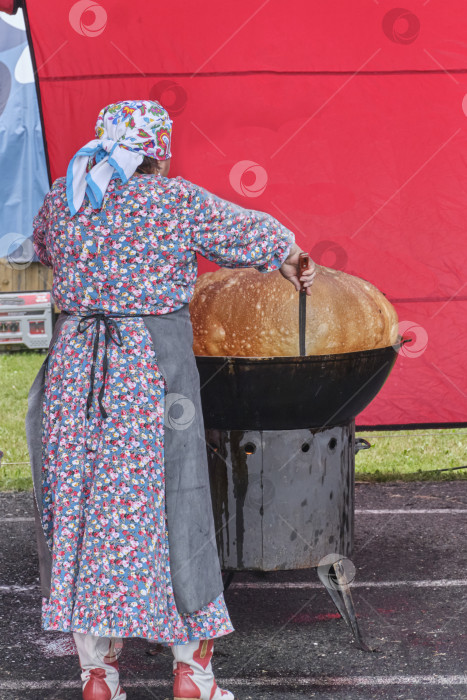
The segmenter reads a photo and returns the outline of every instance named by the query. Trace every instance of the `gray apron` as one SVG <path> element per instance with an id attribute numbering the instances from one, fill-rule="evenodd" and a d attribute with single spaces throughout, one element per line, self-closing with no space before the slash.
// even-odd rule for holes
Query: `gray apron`
<path id="1" fill-rule="evenodd" d="M 204 428 L 200 394 L 200 380 L 193 349 L 193 333 L 188 303 L 171 313 L 142 317 L 153 342 L 157 363 L 167 383 L 167 394 L 178 394 L 188 398 L 194 404 L 194 421 L 183 424 L 183 428 L 169 417 L 170 402 L 166 400 L 164 430 L 165 493 L 171 576 L 176 605 L 179 613 L 194 612 L 215 599 L 224 591 L 215 535 Z M 26 432 L 34 486 L 36 531 L 38 546 L 40 578 L 43 596 L 48 598 L 50 594 L 52 553 L 48 548 L 40 516 L 42 512 L 42 412 L 48 358 L 46 358 L 29 392 Z M 62 313 L 57 320 L 49 349 L 49 353 L 61 333 L 67 333 L 67 315 Z"/>

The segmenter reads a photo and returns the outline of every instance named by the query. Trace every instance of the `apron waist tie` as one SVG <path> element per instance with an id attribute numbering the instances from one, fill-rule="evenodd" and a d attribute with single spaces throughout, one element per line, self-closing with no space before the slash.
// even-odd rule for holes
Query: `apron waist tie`
<path id="1" fill-rule="evenodd" d="M 109 343 L 113 342 L 120 348 L 123 344 L 123 340 L 117 324 L 114 319 L 118 315 L 106 314 L 99 312 L 94 312 L 81 317 L 80 318 L 77 328 L 78 333 L 85 333 L 88 328 L 95 323 L 96 329 L 94 340 L 90 379 L 90 387 L 86 403 L 86 417 L 88 421 L 94 393 L 95 370 L 98 352 L 101 326 L 102 323 L 104 327 L 104 353 L 102 369 L 102 384 L 98 396 L 98 402 L 101 415 L 104 420 L 108 415 L 103 404 L 108 366 L 108 353 Z"/>
<path id="2" fill-rule="evenodd" d="M 114 319 L 119 318 L 141 318 L 151 314 L 129 314 L 107 313 L 100 311 L 93 312 L 83 315 L 70 313 L 65 311 L 60 312 L 70 317 L 74 317 L 79 319 L 77 327 L 78 333 L 84 333 L 92 326 L 96 323 L 96 329 L 93 346 L 93 351 L 90 378 L 90 386 L 86 403 L 86 422 L 89 421 L 91 408 L 94 394 L 94 387 L 96 367 L 99 345 L 101 326 L 104 325 L 104 352 L 102 370 L 102 385 L 99 391 L 98 398 L 98 403 L 101 416 L 105 420 L 108 416 L 107 412 L 103 404 L 108 367 L 108 350 L 111 341 L 119 347 L 123 347 L 123 340 L 118 325 Z M 89 447 L 88 442 L 86 437 L 86 446 L 89 451 L 96 452 L 97 448 Z"/>

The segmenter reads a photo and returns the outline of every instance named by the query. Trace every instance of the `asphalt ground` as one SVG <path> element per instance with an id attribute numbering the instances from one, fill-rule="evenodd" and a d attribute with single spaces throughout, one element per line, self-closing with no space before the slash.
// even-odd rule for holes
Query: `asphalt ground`
<path id="1" fill-rule="evenodd" d="M 239 700 L 315 698 L 357 700 L 384 698 L 411 700 L 428 699 L 467 698 L 466 653 L 467 576 L 466 572 L 467 482 L 424 482 L 405 484 L 356 484 L 356 544 L 351 559 L 357 570 L 351 589 L 359 623 L 365 641 L 380 651 L 370 653 L 358 650 L 348 629 L 313 569 L 268 573 L 236 573 L 225 595 L 235 632 L 216 641 L 213 665 L 219 687 L 231 689 Z M 69 700 L 81 698 L 78 659 L 71 634 L 44 632 L 40 626 L 40 592 L 31 493 L 0 493 L 0 700 Z M 170 650 L 140 639 L 127 639 L 120 657 L 120 678 L 130 700 L 171 698 L 172 658 Z"/>

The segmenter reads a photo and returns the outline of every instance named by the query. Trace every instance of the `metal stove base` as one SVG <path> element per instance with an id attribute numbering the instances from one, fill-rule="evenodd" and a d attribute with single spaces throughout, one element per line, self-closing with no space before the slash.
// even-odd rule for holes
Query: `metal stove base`
<path id="1" fill-rule="evenodd" d="M 354 516 L 355 424 L 353 420 L 345 424 L 321 429 L 307 429 L 268 431 L 206 430 L 207 451 L 218 552 L 227 588 L 229 573 L 248 570 L 266 571 L 289 570 L 318 567 L 318 573 L 339 612 L 351 629 L 359 648 L 371 651 L 361 638 L 345 570 L 341 562 L 351 556 L 353 548 Z"/>

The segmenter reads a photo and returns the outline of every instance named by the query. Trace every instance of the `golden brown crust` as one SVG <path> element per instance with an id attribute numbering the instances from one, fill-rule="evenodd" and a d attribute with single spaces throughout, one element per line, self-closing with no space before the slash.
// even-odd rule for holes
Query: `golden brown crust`
<path id="1" fill-rule="evenodd" d="M 193 349 L 196 355 L 262 357 L 299 355 L 298 312 L 299 293 L 279 272 L 261 273 L 253 268 L 231 269 L 222 268 L 202 275 L 197 280 L 190 308 L 194 337 Z M 308 355 L 332 354 L 365 350 L 393 345 L 397 339 L 397 314 L 393 306 L 377 288 L 369 282 L 340 271 L 316 265 L 316 276 L 312 285 L 312 295 L 307 297 L 306 350 Z"/>

